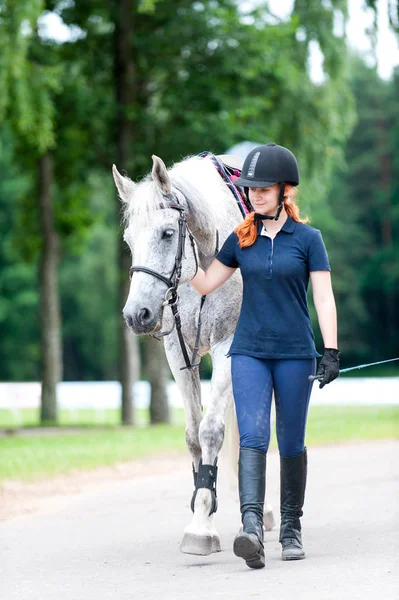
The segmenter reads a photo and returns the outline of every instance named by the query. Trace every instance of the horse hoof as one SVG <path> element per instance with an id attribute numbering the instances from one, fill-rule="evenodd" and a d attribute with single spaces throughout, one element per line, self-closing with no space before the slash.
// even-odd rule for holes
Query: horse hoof
<path id="1" fill-rule="evenodd" d="M 210 535 L 206 536 L 200 536 L 188 533 L 185 533 L 182 541 L 180 545 L 180 550 L 184 553 L 204 556 L 209 555 L 213 552 L 220 551 L 220 541 L 215 537 Z"/>
<path id="2" fill-rule="evenodd" d="M 212 536 L 212 553 L 221 552 L 221 548 L 220 539 L 218 536 Z"/>
<path id="3" fill-rule="evenodd" d="M 264 527 L 265 531 L 272 531 L 276 524 L 272 509 L 264 512 Z"/>

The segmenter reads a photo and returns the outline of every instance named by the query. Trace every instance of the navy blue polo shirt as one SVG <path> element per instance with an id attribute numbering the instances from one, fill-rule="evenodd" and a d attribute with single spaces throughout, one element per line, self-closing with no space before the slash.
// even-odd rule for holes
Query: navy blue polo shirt
<path id="1" fill-rule="evenodd" d="M 243 280 L 243 296 L 241 309 L 232 344 L 227 355 L 234 354 L 242 354 L 261 358 L 288 359 L 307 359 L 321 356 L 316 352 L 307 302 L 307 291 L 310 271 L 330 270 L 328 258 L 320 231 L 305 224 L 297 223 L 289 216 L 282 228 L 273 239 L 261 234 L 264 225 L 259 221 L 257 238 L 253 245 L 240 249 L 237 235 L 234 231 L 227 238 L 216 258 L 226 266 L 240 268 Z"/>

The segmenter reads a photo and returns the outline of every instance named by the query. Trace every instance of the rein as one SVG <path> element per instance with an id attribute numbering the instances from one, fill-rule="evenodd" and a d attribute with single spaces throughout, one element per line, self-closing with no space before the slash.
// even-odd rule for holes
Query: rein
<path id="1" fill-rule="evenodd" d="M 174 324 L 170 330 L 156 334 L 150 334 L 150 336 L 160 341 L 162 337 L 169 335 L 176 325 L 179 342 L 186 365 L 179 370 L 192 369 L 200 365 L 195 363 L 200 343 L 201 321 L 201 312 L 207 295 L 202 295 L 198 318 L 197 331 L 195 343 L 191 359 L 190 359 L 181 329 L 181 320 L 177 305 L 179 298 L 177 291 L 181 275 L 182 267 L 182 260 L 185 255 L 185 247 L 186 233 L 188 233 L 195 260 L 196 269 L 195 274 L 198 272 L 199 264 L 194 238 L 187 226 L 187 222 L 184 207 L 179 203 L 178 198 L 165 194 L 164 199 L 165 203 L 160 203 L 158 208 L 171 208 L 179 211 L 179 219 L 178 223 L 179 229 L 178 246 L 175 258 L 175 263 L 171 274 L 169 278 L 155 271 L 144 266 L 132 266 L 129 271 L 131 278 L 134 272 L 139 271 L 149 274 L 161 280 L 168 286 L 162 306 L 162 311 L 167 305 L 171 308 L 174 319 Z M 215 256 L 218 252 L 219 240 L 219 234 L 217 229 L 216 234 L 216 247 Z"/>

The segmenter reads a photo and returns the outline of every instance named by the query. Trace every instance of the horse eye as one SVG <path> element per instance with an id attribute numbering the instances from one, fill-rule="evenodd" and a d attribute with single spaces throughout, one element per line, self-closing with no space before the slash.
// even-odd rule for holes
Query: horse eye
<path id="1" fill-rule="evenodd" d="M 162 234 L 162 239 L 170 239 L 174 234 L 174 230 L 172 229 L 166 229 Z"/>

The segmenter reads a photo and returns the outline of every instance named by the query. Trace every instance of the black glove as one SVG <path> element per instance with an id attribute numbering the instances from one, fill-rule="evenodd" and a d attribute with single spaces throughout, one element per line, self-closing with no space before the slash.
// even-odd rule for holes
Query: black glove
<path id="1" fill-rule="evenodd" d="M 323 356 L 320 361 L 316 375 L 318 378 L 321 377 L 319 388 L 322 389 L 325 385 L 329 383 L 335 379 L 339 376 L 339 359 L 340 353 L 337 349 L 325 348 Z"/>

